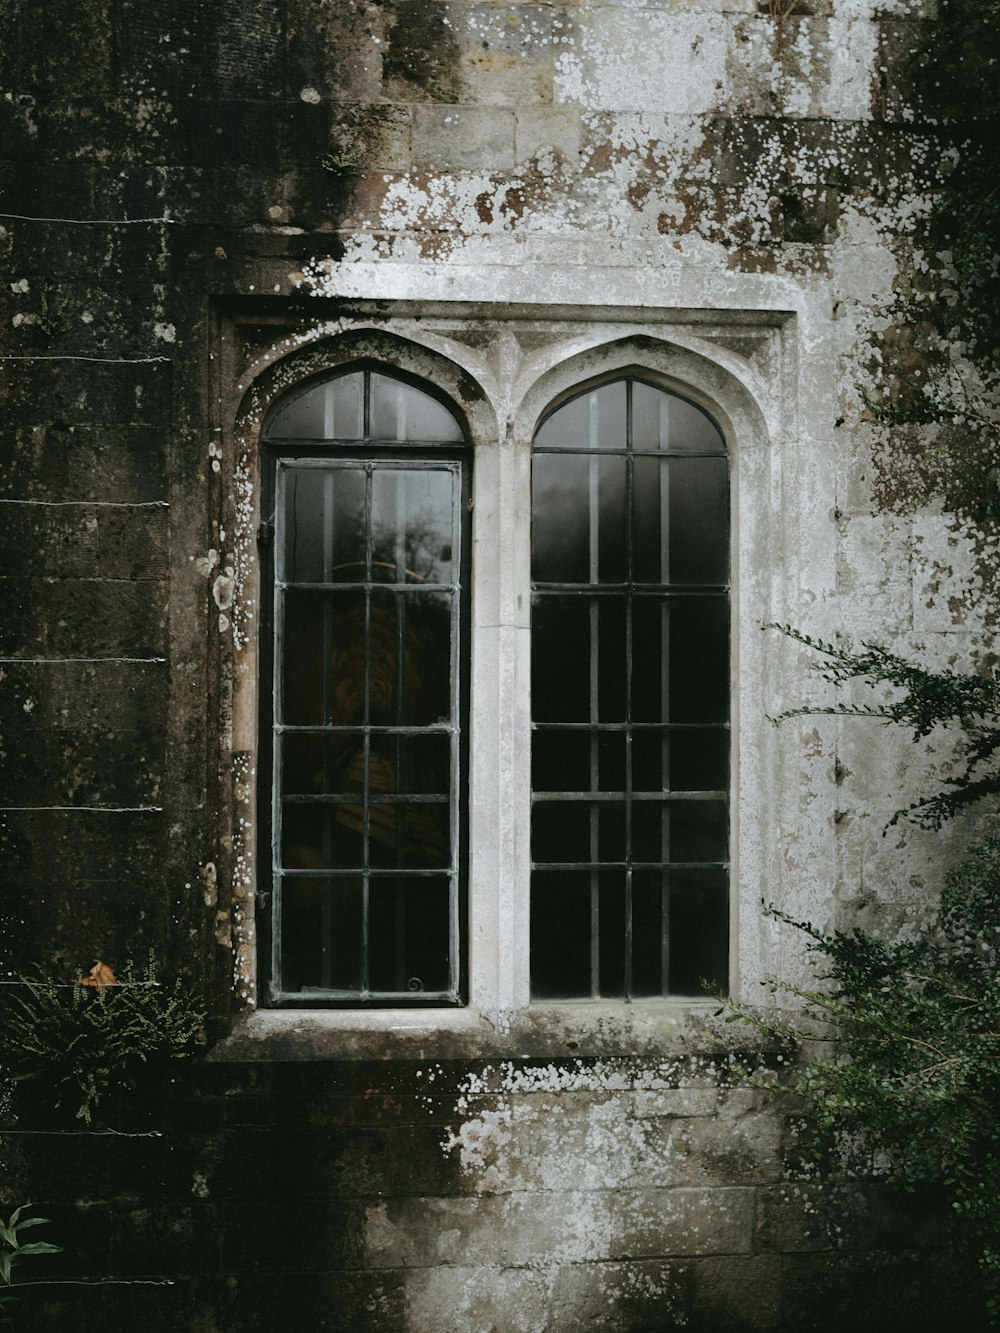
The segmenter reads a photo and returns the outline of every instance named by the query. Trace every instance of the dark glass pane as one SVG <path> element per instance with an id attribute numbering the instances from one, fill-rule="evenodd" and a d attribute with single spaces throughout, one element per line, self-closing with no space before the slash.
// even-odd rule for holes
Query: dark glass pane
<path id="1" fill-rule="evenodd" d="M 531 845 L 532 857 L 535 862 L 589 863 L 598 859 L 599 830 L 596 811 L 591 805 L 577 802 L 535 802 L 532 811 L 532 834 Z"/>
<path id="2" fill-rule="evenodd" d="M 364 778 L 364 739 L 362 731 L 332 734 L 286 734 L 280 738 L 282 757 L 282 786 L 287 795 L 362 794 Z M 450 790 L 451 743 L 448 735 L 387 735 L 376 733 L 370 740 L 369 789 L 373 795 L 428 793 L 447 795 Z"/>
<path id="3" fill-rule="evenodd" d="M 350 879 L 286 878 L 280 884 L 281 989 L 288 992 L 318 989 L 359 990 L 361 985 L 362 921 L 362 889 L 360 881 Z"/>
<path id="4" fill-rule="evenodd" d="M 634 801 L 632 807 L 631 832 L 631 856 L 633 861 L 644 862 L 661 862 L 670 860 L 670 816 L 661 802 Z"/>
<path id="5" fill-rule="evenodd" d="M 358 731 L 331 736 L 318 734 L 286 734 L 280 738 L 282 788 L 287 795 L 318 795 L 340 793 L 360 794 L 363 789 L 364 770 L 363 735 Z"/>
<path id="6" fill-rule="evenodd" d="M 667 447 L 669 438 L 671 409 L 678 400 L 664 391 L 635 380 L 632 385 L 632 427 L 633 447 L 638 450 L 659 450 Z"/>
<path id="7" fill-rule="evenodd" d="M 588 600 L 577 596 L 536 595 L 533 600 L 532 621 L 532 716 L 535 721 L 586 722 L 590 720 L 590 612 Z"/>
<path id="8" fill-rule="evenodd" d="M 534 443 L 537 448 L 584 449 L 592 448 L 611 449 L 626 449 L 626 382 L 619 380 L 583 394 L 565 404 L 551 415 L 537 432 Z"/>
<path id="9" fill-rule="evenodd" d="M 704 458 L 676 458 L 669 462 L 670 581 L 683 584 L 703 583 L 724 584 L 728 582 L 728 475 L 726 459 Z"/>
<path id="10" fill-rule="evenodd" d="M 728 830 L 727 808 L 725 802 L 704 800 L 659 802 L 636 800 L 632 807 L 632 857 L 637 862 L 724 862 L 727 858 Z"/>
<path id="11" fill-rule="evenodd" d="M 673 791 L 725 790 L 728 784 L 729 733 L 721 728 L 717 730 L 692 730 L 635 731 L 632 743 L 632 766 L 633 788 L 636 792 Z"/>
<path id="12" fill-rule="evenodd" d="M 604 733 L 598 735 L 598 760 L 599 790 L 609 792 L 624 792 L 626 785 L 626 741 L 623 733 Z"/>
<path id="13" fill-rule="evenodd" d="M 567 455 L 536 455 L 533 466 L 532 540 L 533 544 L 533 578 L 539 582 L 623 582 L 627 574 L 625 508 L 626 482 L 626 459 L 618 457 Z"/>
<path id="14" fill-rule="evenodd" d="M 372 591 L 371 598 L 369 684 L 370 722 L 375 725 L 422 726 L 448 721 L 450 717 L 451 637 L 451 594 L 443 592 L 427 593 L 414 588 L 404 592 Z"/>
<path id="15" fill-rule="evenodd" d="M 623 792 L 625 787 L 625 739 L 623 733 L 600 733 L 539 730 L 533 734 L 533 791 L 579 792 L 594 791 Z"/>
<path id="16" fill-rule="evenodd" d="M 284 596 L 283 685 L 278 720 L 290 725 L 358 725 L 364 722 L 365 596 L 362 590 L 330 592 L 289 589 Z"/>
<path id="17" fill-rule="evenodd" d="M 427 393 L 401 381 L 374 372 L 371 377 L 371 435 L 376 439 L 396 441 L 457 442 L 464 438 L 459 423 L 447 407 Z"/>
<path id="18" fill-rule="evenodd" d="M 724 450 L 725 442 L 720 432 L 708 415 L 684 399 L 637 381 L 633 383 L 633 443 L 635 449 L 708 450 Z"/>
<path id="19" fill-rule="evenodd" d="M 603 862 L 619 862 L 624 860 L 626 855 L 626 806 L 624 801 L 603 802 L 599 807 L 599 859 Z"/>
<path id="20" fill-rule="evenodd" d="M 370 744 L 370 789 L 373 794 L 402 794 L 422 793 L 448 795 L 451 787 L 451 738 L 446 734 L 423 735 L 390 735 L 377 734 L 372 736 Z"/>
<path id="21" fill-rule="evenodd" d="M 532 790 L 537 791 L 591 791 L 591 738 L 588 732 L 576 732 L 537 730 L 532 735 Z"/>
<path id="22" fill-rule="evenodd" d="M 281 520 L 281 549 L 279 553 L 279 577 L 289 582 L 334 582 L 357 581 L 363 572 L 365 548 L 364 536 L 365 514 L 365 474 L 362 468 L 327 468 L 287 467 L 282 470 L 284 502 Z"/>
<path id="23" fill-rule="evenodd" d="M 662 959 L 663 955 L 663 920 L 664 881 L 668 872 L 656 870 L 634 870 L 632 876 L 632 995 L 636 997 L 658 996 L 663 993 Z"/>
<path id="24" fill-rule="evenodd" d="M 628 576 L 626 505 L 626 474 L 627 460 L 621 456 L 593 459 L 597 472 L 598 500 L 598 564 L 596 581 L 602 583 L 624 583 Z"/>
<path id="25" fill-rule="evenodd" d="M 597 666 L 598 672 L 597 688 L 598 720 L 608 723 L 625 721 L 627 698 L 627 633 L 626 600 L 624 596 L 606 596 L 592 599 L 591 618 L 596 619 L 599 649 Z"/>
<path id="26" fill-rule="evenodd" d="M 557 802 L 535 801 L 532 813 L 532 857 L 536 863 L 577 863 L 620 862 L 625 859 L 625 803 L 620 801 L 594 802 L 561 801 Z"/>
<path id="27" fill-rule="evenodd" d="M 666 672 L 670 640 L 670 608 L 666 602 L 658 598 L 636 598 L 633 602 L 633 628 L 631 694 L 632 719 L 639 722 L 669 721 L 669 684 Z"/>
<path id="28" fill-rule="evenodd" d="M 362 401 L 362 372 L 355 372 L 313 386 L 283 405 L 269 423 L 266 433 L 268 439 L 277 440 L 291 439 L 358 440 L 363 434 Z"/>
<path id="29" fill-rule="evenodd" d="M 363 812 L 362 803 L 300 803 L 285 800 L 282 807 L 281 860 L 282 868 L 314 870 L 321 869 L 360 870 L 364 867 Z"/>
<path id="30" fill-rule="evenodd" d="M 445 802 L 406 803 L 374 799 L 369 808 L 369 853 L 371 867 L 378 869 L 448 869 L 451 861 L 449 805 Z"/>
<path id="31" fill-rule="evenodd" d="M 429 991 L 446 991 L 449 987 L 450 933 L 450 905 L 449 882 L 445 877 L 374 877 L 369 884 L 369 983 L 373 991 L 419 993 Z"/>
<path id="32" fill-rule="evenodd" d="M 728 980 L 728 905 L 727 878 L 724 871 L 704 870 L 670 871 L 669 925 L 670 943 L 670 993 L 682 995 L 711 994 L 726 988 Z"/>
<path id="33" fill-rule="evenodd" d="M 392 468 L 375 469 L 372 480 L 372 580 L 386 582 L 450 582 L 452 577 L 454 531 L 453 522 L 458 480 L 454 473 L 440 469 L 407 470 Z"/>
<path id="34" fill-rule="evenodd" d="M 599 906 L 598 929 L 599 951 L 599 991 L 602 997 L 623 998 L 625 991 L 626 928 L 626 902 L 624 873 L 616 871 L 601 871 L 599 883 Z"/>
<path id="35" fill-rule="evenodd" d="M 637 582 L 687 584 L 726 584 L 728 580 L 728 483 L 727 460 L 723 458 L 661 459 L 642 457 L 635 459 L 634 512 L 634 575 Z"/>
<path id="36" fill-rule="evenodd" d="M 669 790 L 670 786 L 672 751 L 671 734 L 666 731 L 635 731 L 632 738 L 632 787 L 635 792 L 652 792 Z"/>
<path id="37" fill-rule="evenodd" d="M 530 944 L 531 991 L 533 999 L 570 998 L 590 995 L 591 877 L 588 871 L 535 871 L 532 877 Z"/>
<path id="38" fill-rule="evenodd" d="M 661 516 L 669 513 L 669 472 L 670 460 L 651 457 L 636 457 L 633 463 L 633 577 L 635 582 L 662 584 L 670 581 L 667 535 Z"/>
<path id="39" fill-rule="evenodd" d="M 568 455 L 535 455 L 532 465 L 532 576 L 539 582 L 588 582 L 590 575 L 590 531 L 588 475 L 592 460 L 588 456 Z"/>
<path id="40" fill-rule="evenodd" d="M 671 788 L 676 791 L 723 790 L 728 789 L 730 737 L 728 730 L 721 729 L 715 730 L 685 730 L 670 732 Z"/>
<path id="41" fill-rule="evenodd" d="M 670 604 L 670 720 L 676 722 L 716 722 L 729 720 L 729 612 L 728 599 L 721 597 L 696 597 L 677 599 Z"/>

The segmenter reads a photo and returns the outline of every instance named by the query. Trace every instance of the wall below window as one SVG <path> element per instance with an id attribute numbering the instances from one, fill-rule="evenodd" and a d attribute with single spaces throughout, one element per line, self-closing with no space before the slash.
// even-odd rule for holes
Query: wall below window
<path id="1" fill-rule="evenodd" d="M 842 1333 L 851 1328 L 924 1331 L 978 1326 L 962 1305 L 960 1270 L 940 1245 L 939 1219 L 929 1205 L 889 1196 L 884 1187 L 842 1169 L 821 1177 L 804 1157 L 796 1115 L 750 1090 L 729 1085 L 720 1051 L 694 1049 L 665 1061 L 565 1056 L 532 1060 L 378 1060 L 204 1064 L 148 1118 L 131 1120 L 128 1134 L 0 1135 L 6 1191 L 21 1188 L 39 1201 L 64 1252 L 32 1275 L 61 1279 L 22 1294 L 23 1328 L 54 1331 L 96 1322 L 156 1333 L 261 1333 L 278 1327 L 292 1333 L 474 1333 L 573 1333 L 584 1328 L 631 1333 L 684 1329 L 694 1333 Z"/>

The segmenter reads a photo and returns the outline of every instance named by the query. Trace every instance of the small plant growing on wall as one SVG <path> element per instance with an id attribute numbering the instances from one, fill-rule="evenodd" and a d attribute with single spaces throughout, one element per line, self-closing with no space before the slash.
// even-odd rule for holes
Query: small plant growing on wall
<path id="1" fill-rule="evenodd" d="M 11 1321 L 8 1313 L 16 1298 L 11 1288 L 20 1285 L 14 1280 L 19 1276 L 25 1260 L 40 1255 L 61 1252 L 61 1247 L 46 1241 L 23 1242 L 21 1233 L 31 1227 L 48 1224 L 48 1219 L 24 1216 L 26 1205 L 14 1210 L 6 1221 L 0 1217 L 0 1324 L 9 1325 Z"/>
<path id="2" fill-rule="evenodd" d="M 1000 671 L 961 673 L 951 670 L 933 671 L 875 644 L 863 644 L 859 652 L 851 652 L 812 637 L 787 625 L 769 624 L 764 629 L 775 629 L 818 653 L 813 667 L 824 680 L 840 687 L 856 679 L 873 690 L 892 686 L 895 696 L 872 703 L 840 702 L 825 706 L 807 705 L 788 709 L 771 720 L 777 723 L 793 717 L 818 715 L 857 716 L 904 726 L 917 743 L 938 727 L 950 728 L 957 741 L 958 774 L 947 780 L 939 792 L 923 797 L 891 815 L 887 828 L 904 819 L 933 830 L 978 803 L 1000 795 Z"/>
<path id="3" fill-rule="evenodd" d="M 25 978 L 10 1001 L 2 1035 L 3 1064 L 18 1082 L 30 1082 L 39 1099 L 89 1125 L 100 1105 L 128 1102 L 139 1090 L 165 1078 L 176 1063 L 193 1057 L 202 1042 L 203 1015 L 189 987 L 179 978 L 171 987 L 159 983 L 151 961 L 139 975 L 130 964 L 119 979 L 108 965 L 99 963 L 76 983 L 55 982 L 40 975 Z"/>
<path id="4" fill-rule="evenodd" d="M 771 907 L 770 914 L 803 933 L 819 969 L 815 990 L 772 979 L 771 989 L 795 1000 L 800 1008 L 777 1018 L 731 1007 L 726 1021 L 743 1021 L 788 1042 L 819 1042 L 829 1049 L 781 1081 L 754 1073 L 750 1077 L 777 1095 L 792 1093 L 806 1100 L 808 1148 L 822 1156 L 860 1138 L 869 1153 L 879 1154 L 890 1181 L 906 1189 L 928 1188 L 944 1198 L 953 1238 L 977 1258 L 994 1326 L 1000 1313 L 1000 927 L 1000 833 L 969 849 L 965 858 L 948 872 L 936 919 L 925 934 L 914 940 L 890 941 L 858 929 L 826 934 Z"/>

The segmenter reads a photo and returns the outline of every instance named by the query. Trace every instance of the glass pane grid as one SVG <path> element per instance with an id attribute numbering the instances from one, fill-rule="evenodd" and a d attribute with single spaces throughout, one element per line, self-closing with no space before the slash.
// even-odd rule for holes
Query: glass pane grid
<path id="1" fill-rule="evenodd" d="M 459 668 L 462 464 L 435 459 L 353 457 L 276 459 L 272 861 L 275 887 L 274 995 L 357 999 L 457 1000 L 459 975 Z M 366 371 L 351 383 L 359 390 L 358 433 L 370 445 L 373 419 L 397 445 L 462 440 L 455 419 L 439 402 L 407 384 Z M 323 385 L 293 402 L 300 419 L 306 408 L 325 415 L 315 431 L 332 444 L 338 400 L 353 411 L 350 386 L 331 395 Z M 289 431 L 275 435 L 287 453 Z"/>
<path id="2" fill-rule="evenodd" d="M 688 402 L 637 381 L 622 380 L 581 395 L 552 414 L 536 438 L 533 469 L 532 982 L 535 998 L 698 994 L 710 970 L 724 972 L 728 932 L 728 463 L 724 439 L 707 416 Z"/>

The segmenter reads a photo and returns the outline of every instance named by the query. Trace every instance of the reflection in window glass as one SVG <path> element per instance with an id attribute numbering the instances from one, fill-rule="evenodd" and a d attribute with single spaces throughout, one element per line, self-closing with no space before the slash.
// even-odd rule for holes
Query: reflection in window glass
<path id="1" fill-rule="evenodd" d="M 274 415 L 266 432 L 270 440 L 301 439 L 329 439 L 358 440 L 364 435 L 363 419 L 364 373 L 360 371 L 316 384 L 293 397 Z"/>
<path id="2" fill-rule="evenodd" d="M 274 634 L 272 858 L 274 891 L 273 990 L 278 997 L 341 1000 L 457 1000 L 459 993 L 461 822 L 459 815 L 462 692 L 459 667 L 465 463 L 440 447 L 462 438 L 455 416 L 432 396 L 391 377 L 363 369 L 313 387 L 276 413 L 271 430 L 274 506 Z M 284 441 L 318 440 L 330 447 L 297 455 Z M 385 444 L 406 446 L 388 453 Z"/>
<path id="3" fill-rule="evenodd" d="M 624 379 L 581 393 L 549 415 L 534 439 L 532 495 L 532 829 L 531 970 L 533 995 L 546 998 L 693 995 L 726 983 L 728 944 L 728 764 L 729 742 L 728 459 L 723 436 L 705 412 L 680 397 L 636 380 Z"/>

